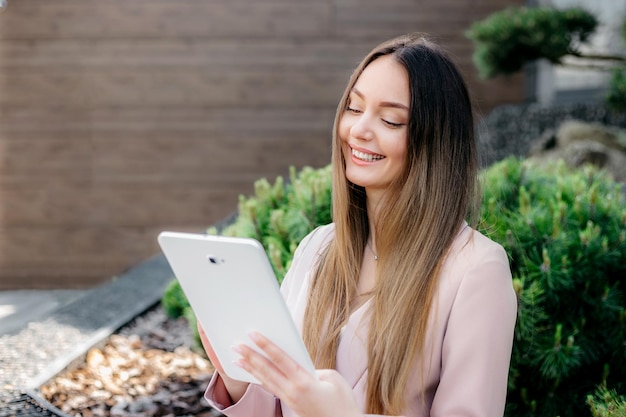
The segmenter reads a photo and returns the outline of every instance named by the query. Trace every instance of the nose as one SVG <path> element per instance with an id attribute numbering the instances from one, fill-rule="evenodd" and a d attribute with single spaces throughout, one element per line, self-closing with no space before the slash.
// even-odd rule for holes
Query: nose
<path id="1" fill-rule="evenodd" d="M 374 133 L 372 129 L 372 122 L 368 114 L 363 112 L 359 117 L 355 119 L 353 124 L 350 129 L 350 133 L 354 138 L 368 141 L 374 139 Z"/>

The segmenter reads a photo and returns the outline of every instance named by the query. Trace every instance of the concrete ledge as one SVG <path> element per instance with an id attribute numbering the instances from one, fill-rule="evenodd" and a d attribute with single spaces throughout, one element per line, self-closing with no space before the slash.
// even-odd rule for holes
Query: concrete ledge
<path id="1" fill-rule="evenodd" d="M 163 255 L 158 255 L 133 268 L 123 275 L 114 279 L 109 283 L 96 288 L 80 298 L 56 311 L 50 318 L 56 322 L 68 324 L 75 328 L 83 330 L 86 337 L 70 349 L 65 351 L 42 371 L 30 380 L 28 387 L 38 387 L 77 361 L 81 361 L 88 350 L 102 342 L 118 329 L 159 302 L 167 285 L 174 277 L 172 270 Z"/>
<path id="2" fill-rule="evenodd" d="M 175 278 L 164 256 L 159 254 L 106 283 L 87 292 L 81 296 L 53 311 L 49 315 L 30 322 L 23 328 L 12 334 L 0 337 L 0 350 L 6 353 L 0 361 L 0 387 L 7 385 L 21 386 L 27 388 L 37 388 L 65 369 L 82 360 L 89 349 L 101 343 L 117 330 L 131 320 L 159 302 L 166 287 Z"/>

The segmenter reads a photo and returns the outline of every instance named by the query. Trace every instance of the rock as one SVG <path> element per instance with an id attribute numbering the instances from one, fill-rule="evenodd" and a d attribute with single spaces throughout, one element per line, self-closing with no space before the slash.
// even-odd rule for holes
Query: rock
<path id="1" fill-rule="evenodd" d="M 530 143 L 530 149 L 528 153 L 529 156 L 534 156 L 539 155 L 545 152 L 553 149 L 558 146 L 557 139 L 556 131 L 553 129 L 548 129 L 542 133 L 540 137 L 533 142 Z"/>
<path id="2" fill-rule="evenodd" d="M 585 142 L 573 143 L 563 149 L 562 155 L 567 164 L 572 167 L 580 167 L 588 163 L 600 168 L 606 168 L 610 160 L 610 155 L 611 149 L 600 143 L 589 141 L 583 141 Z"/>
<path id="3" fill-rule="evenodd" d="M 479 120 L 476 126 L 476 132 L 482 166 L 487 166 L 509 156 L 525 157 L 531 149 L 531 144 L 535 143 L 546 132 L 551 130 L 555 132 L 562 123 L 569 120 L 575 120 L 607 126 L 615 126 L 621 128 L 626 128 L 626 112 L 616 112 L 609 109 L 603 103 L 581 103 L 565 105 L 558 105 L 547 107 L 534 103 L 518 105 L 506 105 L 497 107 L 485 117 Z"/>
<path id="4" fill-rule="evenodd" d="M 556 136 L 558 146 L 564 148 L 571 144 L 584 141 L 598 143 L 602 144 L 610 148 L 626 152 L 626 144 L 621 142 L 620 137 L 624 136 L 624 131 L 615 127 L 606 126 L 596 123 L 591 123 L 574 120 L 561 123 Z"/>
<path id="5" fill-rule="evenodd" d="M 529 157 L 541 163 L 559 159 L 563 159 L 567 165 L 573 168 L 580 167 L 586 164 L 591 164 L 608 172 L 617 181 L 626 183 L 626 130 L 610 126 L 606 126 L 596 123 L 589 123 L 574 120 L 563 122 L 556 131 L 550 129 L 545 131 L 531 146 Z"/>

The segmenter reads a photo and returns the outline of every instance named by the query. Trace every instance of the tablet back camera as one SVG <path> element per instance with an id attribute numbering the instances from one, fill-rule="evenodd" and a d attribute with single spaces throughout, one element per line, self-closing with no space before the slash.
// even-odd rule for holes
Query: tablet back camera
<path id="1" fill-rule="evenodd" d="M 212 255 L 207 255 L 207 258 L 210 263 L 214 265 L 218 265 L 222 263 L 223 263 L 224 259 L 220 259 L 216 256 Z"/>

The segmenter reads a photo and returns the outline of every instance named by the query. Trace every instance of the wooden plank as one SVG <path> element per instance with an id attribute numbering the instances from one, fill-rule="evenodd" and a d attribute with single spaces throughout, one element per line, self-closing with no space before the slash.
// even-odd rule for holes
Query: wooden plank
<path id="1" fill-rule="evenodd" d="M 60 134 L 47 134 L 42 132 L 32 135 L 0 133 L 0 143 L 2 147 L 2 154 L 6 156 L 0 159 L 0 182 L 6 180 L 13 174 L 28 173 L 40 173 L 44 176 L 58 175 L 62 177 L 79 176 L 83 178 L 91 172 L 92 148 L 89 136 L 80 132 L 67 131 Z"/>
<path id="2" fill-rule="evenodd" d="M 331 120 L 323 130 L 311 130 L 283 129 L 279 122 L 272 130 L 266 129 L 258 132 L 233 130 L 182 130 L 153 126 L 140 129 L 120 129 L 96 130 L 86 133 L 70 129 L 50 132 L 46 137 L 40 132 L 13 131 L 0 133 L 2 147 L 8 158 L 0 158 L 0 183 L 22 184 L 37 183 L 54 177 L 61 181 L 71 180 L 75 178 L 97 182 L 149 181 L 154 182 L 192 182 L 215 181 L 208 179 L 217 174 L 235 176 L 241 174 L 264 175 L 267 170 L 276 167 L 283 171 L 290 165 L 319 165 L 328 163 L 330 156 Z"/>
<path id="3" fill-rule="evenodd" d="M 4 181 L 0 186 L 0 192 L 3 202 L 3 208 L 5 215 L 3 219 L 3 227 L 28 227 L 37 228 L 43 226 L 53 226 L 89 223 L 94 207 L 90 183 L 89 179 L 79 180 L 67 180 L 60 181 L 56 178 L 40 179 L 31 177 L 29 182 L 23 182 Z M 74 177 L 80 179 L 80 174 Z"/>
<path id="4" fill-rule="evenodd" d="M 141 178 L 145 181 L 163 181 L 169 183 L 191 181 L 195 183 L 214 183 L 236 178 L 240 175 L 253 175 L 262 176 L 279 171 L 285 173 L 290 165 L 298 166 L 309 165 L 320 166 L 330 162 L 330 151 L 331 145 L 330 134 L 291 133 L 287 134 L 276 131 L 265 131 L 261 134 L 251 135 L 237 135 L 227 132 L 218 135 L 208 136 L 197 134 L 177 137 L 169 134 L 160 133 L 130 136 L 126 134 L 119 134 L 94 138 L 93 179 L 100 181 L 121 181 L 125 178 Z"/>
<path id="5" fill-rule="evenodd" d="M 363 10 L 368 10 L 381 9 L 388 5 L 387 9 L 402 9 L 407 10 L 414 9 L 422 9 L 426 14 L 444 11 L 448 16 L 453 15 L 463 15 L 465 11 L 470 11 L 501 10 L 509 7 L 522 6 L 525 4 L 525 0 L 453 0 L 423 1 L 419 2 L 414 0 L 390 0 L 384 3 L 381 3 L 375 0 L 337 0 L 337 9 L 359 8 Z"/>
<path id="6" fill-rule="evenodd" d="M 164 228 L 202 232 L 204 225 L 167 225 L 162 227 L 144 228 L 76 227 L 54 227 L 48 228 L 12 227 L 0 229 L 0 289 L 15 288 L 69 288 L 88 287 L 110 279 L 130 266 L 137 264 L 160 252 L 156 240 L 158 233 Z"/>
<path id="7" fill-rule="evenodd" d="M 304 106 L 335 105 L 347 77 L 347 71 L 332 71 L 313 73 L 282 71 L 263 72 L 252 70 L 234 69 L 228 72 L 205 72 L 183 68 L 155 69 L 147 73 L 127 69 L 88 71 L 38 70 L 0 73 L 0 83 L 3 93 L 0 97 L 0 106 L 43 107 L 55 106 L 70 107 L 143 106 L 147 104 L 154 106 Z"/>
<path id="8" fill-rule="evenodd" d="M 12 153 L 12 159 L 22 161 L 18 166 L 10 165 L 1 171 L 0 192 L 3 203 L 3 224 L 11 226 L 91 225 L 130 226 L 148 226 L 165 222 L 204 222 L 209 225 L 236 209 L 239 194 L 251 194 L 253 182 L 264 176 L 273 181 L 279 175 L 287 175 L 289 166 L 324 166 L 330 162 L 330 137 L 266 132 L 263 136 L 235 135 L 223 135 L 212 140 L 200 134 L 181 136 L 152 132 L 140 135 L 119 133 L 115 135 L 95 137 L 90 142 L 91 157 L 89 165 L 74 167 L 71 152 L 64 161 L 47 164 L 32 163 L 52 148 L 68 149 L 73 141 L 20 139 L 9 143 L 20 143 L 21 154 Z M 181 211 L 181 201 L 186 203 Z"/>
<path id="9" fill-rule="evenodd" d="M 146 183 L 139 181 L 120 184 L 105 184 L 58 182 L 40 184 L 3 185 L 0 193 L 3 197 L 4 225 L 11 228 L 18 227 L 42 228 L 59 227 L 70 228 L 96 226 L 109 228 L 144 227 L 152 227 L 163 224 L 195 224 L 207 227 L 235 210 L 237 206 L 239 194 L 245 191 L 251 192 L 253 182 L 259 177 L 249 174 L 210 183 Z M 61 246 L 67 242 L 58 242 Z"/>
<path id="10" fill-rule="evenodd" d="M 160 38 L 181 36 L 188 37 L 252 37 L 285 36 L 296 37 L 315 36 L 329 27 L 332 17 L 332 2 L 328 0 L 311 1 L 295 0 L 204 0 L 109 0 L 105 1 L 91 0 L 14 0 L 1 18 L 0 39 L 32 39 L 65 38 L 99 39 L 104 38 Z"/>
<path id="11" fill-rule="evenodd" d="M 164 155 L 151 159 L 145 159 L 135 165 L 128 163 L 133 160 L 133 156 L 127 156 L 117 162 L 114 157 L 104 156 L 88 169 L 46 170 L 36 166 L 36 162 L 32 160 L 24 160 L 24 166 L 30 161 L 33 167 L 17 171 L 1 170 L 0 186 L 27 187 L 33 184 L 37 187 L 48 186 L 51 181 L 66 182 L 76 178 L 93 183 L 111 183 L 122 184 L 138 182 L 147 184 L 160 183 L 164 186 L 181 186 L 186 183 L 201 184 L 214 187 L 224 183 L 228 186 L 239 184 L 243 181 L 252 181 L 256 178 L 286 173 L 291 165 L 298 168 L 305 166 L 324 166 L 330 162 L 330 139 L 321 137 L 315 137 L 307 140 L 311 145 L 304 146 L 291 140 L 260 142 L 247 148 L 245 152 L 234 149 L 214 151 L 206 150 L 197 157 L 187 158 L 185 154 L 180 152 L 172 154 L 168 157 Z M 216 155 L 223 155 L 222 160 Z"/>
<path id="12" fill-rule="evenodd" d="M 70 227 L 59 226 L 55 227 L 6 227 L 1 230 L 0 239 L 0 247 L 5 265 L 17 265 L 29 263 L 37 264 L 42 261 L 54 261 L 58 264 L 62 259 L 72 264 L 77 262 L 97 264 L 115 262 L 119 259 L 137 261 L 136 255 L 144 256 L 148 245 L 152 251 L 155 247 L 156 229 L 132 228 L 117 228 L 93 226 L 82 226 Z"/>
<path id="13" fill-rule="evenodd" d="M 376 38 L 381 40 L 411 32 L 420 32 L 429 34 L 436 38 L 442 36 L 462 36 L 472 23 L 485 17 L 494 12 L 504 8 L 503 1 L 493 0 L 472 0 L 458 1 L 450 0 L 425 4 L 418 4 L 413 1 L 403 0 L 393 0 L 389 2 L 384 2 L 368 0 L 338 0 L 336 11 L 336 20 L 337 24 L 334 32 L 335 36 L 364 39 L 369 38 Z M 506 1 L 506 6 L 525 5 L 523 0 Z"/>
<path id="14" fill-rule="evenodd" d="M 95 207 L 93 213 L 98 217 L 100 222 L 116 227 L 150 227 L 172 225 L 200 225 L 205 229 L 231 214 L 236 210 L 240 194 L 250 194 L 253 189 L 253 182 L 259 178 L 252 175 L 245 176 L 241 175 L 227 181 L 204 184 L 200 183 L 172 184 L 146 184 L 140 183 L 116 185 L 109 184 L 103 185 L 94 190 L 94 197 Z"/>
<path id="15" fill-rule="evenodd" d="M 268 107 L 240 106 L 235 108 L 224 106 L 206 108 L 198 107 L 162 107 L 138 106 L 107 108 L 79 108 L 67 109 L 60 107 L 20 107 L 9 104 L 0 108 L 0 140 L 19 134 L 37 134 L 41 137 L 48 137 L 56 132 L 70 133 L 116 132 L 123 131 L 129 132 L 158 131 L 164 130 L 182 135 L 189 132 L 251 132 L 260 133 L 266 131 L 293 132 L 330 132 L 335 111 L 336 102 L 330 106 L 316 107 Z"/>
<path id="16" fill-rule="evenodd" d="M 149 72 L 156 68 L 183 68 L 201 71 L 230 71 L 237 68 L 250 69 L 261 72 L 280 70 L 315 72 L 334 70 L 350 70 L 373 45 L 368 41 L 322 38 L 301 40 L 292 38 L 246 39 L 165 38 L 161 39 L 97 39 L 91 40 L 65 39 L 17 40 L 0 42 L 0 69 L 4 71 L 15 70 L 57 69 L 71 72 L 93 70 L 129 68 Z"/>

